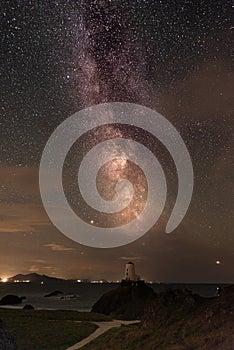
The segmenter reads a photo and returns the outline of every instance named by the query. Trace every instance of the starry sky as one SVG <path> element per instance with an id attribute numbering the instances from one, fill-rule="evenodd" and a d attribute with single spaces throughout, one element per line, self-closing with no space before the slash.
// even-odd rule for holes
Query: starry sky
<path id="1" fill-rule="evenodd" d="M 230 1 L 175 0 L 171 1 L 137 0 L 43 1 L 6 1 L 1 6 L 0 99 L 0 277 L 8 277 L 17 273 L 37 272 L 65 278 L 118 279 L 122 277 L 126 261 L 131 260 L 136 263 L 137 273 L 147 280 L 173 282 L 234 282 L 233 159 L 233 70 L 231 56 L 231 44 L 233 36 L 233 25 L 231 21 L 233 6 Z M 40 195 L 38 174 L 41 155 L 49 136 L 62 121 L 81 109 L 98 103 L 115 101 L 137 103 L 154 109 L 168 119 L 179 131 L 190 153 L 194 169 L 194 191 L 192 201 L 184 219 L 171 236 L 164 233 L 166 212 L 152 229 L 137 241 L 126 246 L 102 250 L 83 246 L 66 237 L 53 226 L 43 207 Z M 79 194 L 74 188 L 74 178 L 77 167 L 71 156 L 67 159 L 64 175 L 71 201 L 76 207 Z M 175 192 L 176 183 L 173 179 L 173 170 L 165 151 L 149 137 L 148 146 L 157 149 L 171 180 L 171 193 Z M 122 137 L 129 135 L 132 131 L 115 126 L 110 131 L 109 126 L 96 132 L 97 141 L 121 133 Z M 90 132 L 91 141 L 82 139 L 75 146 L 78 161 L 94 142 Z M 92 219 L 92 213 L 83 204 L 77 208 L 79 215 Z M 134 132 L 133 137 L 144 140 L 144 134 L 138 135 Z M 168 200 L 170 205 L 173 200 L 172 194 Z"/>

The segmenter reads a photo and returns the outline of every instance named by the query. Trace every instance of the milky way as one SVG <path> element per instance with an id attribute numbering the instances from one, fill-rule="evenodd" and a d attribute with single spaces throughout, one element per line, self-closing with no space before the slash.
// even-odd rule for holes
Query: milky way
<path id="1" fill-rule="evenodd" d="M 22 272 L 35 271 L 69 277 L 119 278 L 126 258 L 139 263 L 142 275 L 147 279 L 189 281 L 233 281 L 233 172 L 231 167 L 233 148 L 233 69 L 231 61 L 232 31 L 231 15 L 232 3 L 228 1 L 161 1 L 147 0 L 125 1 L 87 1 L 77 2 L 61 0 L 48 1 L 31 1 L 23 2 L 4 1 L 1 7 L 1 61 L 0 78 L 1 100 L 0 128 L 1 133 L 0 236 L 0 276 Z M 64 180 L 70 203 L 84 219 L 94 224 L 114 224 L 104 215 L 98 216 L 80 200 L 77 185 L 77 168 L 87 151 L 101 140 L 118 136 L 131 138 L 142 143 L 156 154 L 166 174 L 170 192 L 162 220 L 149 233 L 127 248 L 112 249 L 103 253 L 83 247 L 61 235 L 51 223 L 45 213 L 41 202 L 38 184 L 38 171 L 40 158 L 47 140 L 56 127 L 68 117 L 83 108 L 97 103 L 114 101 L 139 103 L 156 110 L 163 115 L 177 128 L 188 148 L 193 162 L 195 177 L 194 195 L 187 215 L 172 237 L 164 234 L 164 225 L 175 198 L 177 186 L 174 165 L 166 149 L 149 135 L 137 129 L 110 125 L 91 132 L 75 144 L 67 158 L 64 170 Z M 110 169 L 118 163 L 109 163 L 100 170 L 98 184 L 100 193 L 105 197 L 115 195 Z M 138 170 L 133 172 L 134 165 L 126 163 L 115 177 L 128 177 L 137 174 L 132 180 L 138 197 L 146 194 L 137 184 L 142 183 L 145 190 L 144 175 Z M 108 176 L 110 193 L 103 186 L 100 176 Z M 134 216 L 134 212 L 126 212 L 121 219 L 126 220 Z M 69 267 L 63 264 L 69 258 Z"/>
<path id="2" fill-rule="evenodd" d="M 115 101 L 134 101 L 145 105 L 150 100 L 148 83 L 146 79 L 146 62 L 143 53 L 144 53 L 143 44 L 138 38 L 132 27 L 132 24 L 125 15 L 126 7 L 123 3 L 118 7 L 110 2 L 93 2 L 92 6 L 82 1 L 79 7 L 79 18 L 75 17 L 73 25 L 74 44 L 73 57 L 77 65 L 73 78 L 77 83 L 73 92 L 75 98 L 78 98 L 82 107 L 86 107 L 101 103 Z M 108 193 L 109 200 L 113 200 L 116 193 L 115 188 L 117 181 L 126 178 L 126 173 L 131 174 L 132 183 L 137 183 L 141 188 L 135 196 L 131 206 L 122 211 L 118 214 L 112 215 L 112 219 L 104 214 L 104 220 L 97 217 L 97 213 L 93 213 L 91 221 L 96 224 L 101 222 L 103 226 L 116 225 L 126 222 L 126 218 L 130 219 L 136 217 L 139 212 L 144 206 L 143 194 L 147 191 L 146 183 L 139 180 L 140 174 L 135 167 L 135 171 L 131 171 L 131 163 L 127 162 L 126 157 L 109 163 L 105 167 L 105 172 L 99 172 L 102 184 L 99 183 L 99 187 L 105 189 L 104 195 Z M 116 126 L 111 125 L 111 115 L 110 117 L 110 124 L 103 128 L 103 137 L 100 139 L 100 133 L 92 133 L 96 143 L 119 137 L 128 137 L 127 133 Z M 116 147 L 114 140 L 109 146 L 113 149 Z M 136 151 L 129 141 L 129 147 L 133 147 L 132 154 Z M 99 154 L 100 158 L 107 152 L 103 149 L 103 154 Z M 112 169 L 118 164 L 117 171 Z M 100 119 L 103 117 L 98 115 L 95 117 Z M 125 197 L 129 197 L 128 189 Z M 113 186 L 108 186 L 109 181 Z M 126 115 L 126 125 L 128 121 Z"/>
<path id="3" fill-rule="evenodd" d="M 93 2 L 91 7 L 87 2 L 82 1 L 80 5 L 79 10 L 80 16 L 73 21 L 75 25 L 73 30 L 74 40 L 74 59 L 77 63 L 76 77 L 79 82 L 77 94 L 81 96 L 82 105 L 85 107 L 99 103 L 114 101 L 133 101 L 144 104 L 149 100 L 148 92 L 149 88 L 146 78 L 146 66 L 145 55 L 142 39 L 139 39 L 131 19 L 127 13 L 128 7 L 123 3 L 118 6 L 110 1 L 98 2 Z"/>

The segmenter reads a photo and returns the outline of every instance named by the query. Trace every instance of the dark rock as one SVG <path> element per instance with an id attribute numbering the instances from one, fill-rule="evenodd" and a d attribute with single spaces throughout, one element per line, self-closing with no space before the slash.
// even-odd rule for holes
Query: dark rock
<path id="1" fill-rule="evenodd" d="M 157 297 L 146 310 L 142 318 L 142 322 L 141 326 L 144 328 L 160 327 L 164 327 L 177 322 L 182 318 L 189 317 L 197 317 L 198 314 L 200 318 L 200 325 L 209 323 L 214 325 L 214 327 L 225 317 L 226 319 L 233 318 L 233 322 L 234 325 L 234 313 L 234 287 L 231 286 L 224 289 L 219 296 L 208 298 L 199 296 L 185 289 L 170 290 L 159 294 Z"/>
<path id="2" fill-rule="evenodd" d="M 66 300 L 75 300 L 79 298 L 80 296 L 76 294 L 69 294 L 67 295 L 63 295 L 61 298 L 61 299 Z"/>
<path id="3" fill-rule="evenodd" d="M 25 310 L 34 310 L 35 309 L 31 304 L 27 304 L 22 308 Z"/>
<path id="4" fill-rule="evenodd" d="M 95 312 L 114 316 L 112 317 L 127 319 L 134 319 L 138 318 L 143 314 L 145 309 L 149 303 L 157 297 L 153 290 L 142 281 L 134 282 L 130 282 L 123 281 L 117 288 L 111 291 L 104 294 L 93 306 L 92 311 Z"/>
<path id="5" fill-rule="evenodd" d="M 44 297 L 51 297 L 58 296 L 64 293 L 58 290 L 57 290 L 55 291 L 54 291 L 50 293 L 45 295 Z"/>
<path id="6" fill-rule="evenodd" d="M 0 301 L 0 305 L 14 305 L 21 304 L 24 299 L 27 299 L 24 297 L 19 297 L 15 295 L 7 295 L 3 297 Z"/>
<path id="7" fill-rule="evenodd" d="M 156 324 L 166 324 L 176 322 L 182 315 L 184 316 L 192 311 L 202 298 L 197 295 L 191 294 L 193 293 L 184 288 L 181 289 L 171 290 L 158 294 L 154 301 L 149 306 L 145 311 L 142 320 L 142 326 L 145 328 L 149 328 Z"/>

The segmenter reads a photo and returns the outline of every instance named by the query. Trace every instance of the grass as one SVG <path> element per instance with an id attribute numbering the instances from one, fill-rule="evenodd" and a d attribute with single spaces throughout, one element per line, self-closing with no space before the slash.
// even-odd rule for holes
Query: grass
<path id="1" fill-rule="evenodd" d="M 69 311 L 58 310 L 54 311 L 50 310 L 18 310 L 0 309 L 0 319 L 3 320 L 4 324 L 6 330 L 10 331 L 16 335 L 19 350 L 63 350 L 90 335 L 97 327 L 96 325 L 89 322 L 98 321 L 109 321 L 110 317 L 98 314 L 85 312 Z"/>
<path id="2" fill-rule="evenodd" d="M 135 325 L 123 326 L 119 328 L 112 329 L 85 346 L 83 350 L 140 350 L 144 349 L 157 350 L 234 350 L 234 323 L 233 294 L 229 298 L 228 296 L 207 300 L 202 300 L 189 309 L 183 307 L 183 302 L 175 304 L 171 303 L 164 305 L 163 302 L 156 304 L 154 309 L 155 315 L 155 321 L 146 325 Z"/>
<path id="3" fill-rule="evenodd" d="M 139 328 L 136 324 L 129 326 L 123 326 L 119 328 L 112 329 L 85 346 L 82 350 L 127 350 L 140 350 L 144 349 L 157 350 L 233 350 L 234 348 L 233 328 L 222 327 L 218 330 L 209 330 L 209 333 L 195 328 L 192 334 L 183 336 L 183 335 L 179 333 L 179 327 L 175 327 L 156 329 L 150 329 L 148 330 Z"/>

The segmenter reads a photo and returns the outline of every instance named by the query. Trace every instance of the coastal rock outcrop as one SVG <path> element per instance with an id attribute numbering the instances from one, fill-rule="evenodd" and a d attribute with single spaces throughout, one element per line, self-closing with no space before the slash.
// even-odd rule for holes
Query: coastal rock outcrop
<path id="1" fill-rule="evenodd" d="M 187 350 L 234 350 L 234 285 L 231 286 L 222 287 L 220 293 L 212 297 L 203 297 L 196 295 L 184 288 L 168 290 L 157 295 L 145 310 L 144 314 L 141 317 L 141 323 L 133 327 L 119 329 L 118 331 L 107 334 L 101 339 L 99 343 L 88 346 L 86 350 L 108 350 L 110 349 L 123 350 L 133 349 L 138 350 L 146 349 Z"/>
<path id="2" fill-rule="evenodd" d="M 116 318 L 130 320 L 139 318 L 143 314 L 145 309 L 156 297 L 156 295 L 152 289 L 142 281 L 133 282 L 131 281 L 122 281 L 120 285 L 115 289 L 106 293 L 93 305 L 92 310 L 94 312 L 111 315 Z"/>
<path id="3" fill-rule="evenodd" d="M 23 310 L 35 310 L 34 306 L 30 304 L 26 304 L 25 306 L 24 304 Z"/>
<path id="4" fill-rule="evenodd" d="M 27 299 L 24 297 L 19 297 L 15 295 L 7 295 L 3 297 L 0 301 L 0 305 L 14 305 L 21 304 L 24 299 Z"/>
<path id="5" fill-rule="evenodd" d="M 55 297 L 59 296 L 63 294 L 63 292 L 58 290 L 56 290 L 52 292 L 45 295 L 44 297 Z"/>
<path id="6" fill-rule="evenodd" d="M 158 294 L 154 301 L 146 308 L 142 320 L 142 327 L 147 328 L 153 327 L 156 324 L 165 326 L 168 323 L 172 323 L 178 321 L 183 314 L 183 318 L 184 317 L 191 312 L 202 302 L 203 298 L 198 295 L 193 293 L 185 288 L 180 288 L 182 289 L 169 290 L 165 292 Z"/>
<path id="7" fill-rule="evenodd" d="M 143 315 L 140 327 L 142 331 L 165 329 L 166 326 L 169 343 L 173 344 L 174 342 L 184 348 L 197 350 L 202 349 L 215 349 L 230 350 L 234 349 L 234 286 L 228 286 L 222 290 L 218 296 L 207 298 L 198 296 L 185 289 L 173 290 L 158 295 L 156 299 Z"/>

